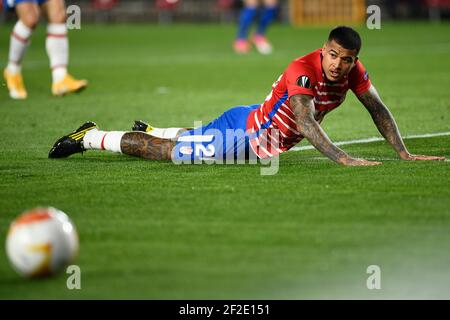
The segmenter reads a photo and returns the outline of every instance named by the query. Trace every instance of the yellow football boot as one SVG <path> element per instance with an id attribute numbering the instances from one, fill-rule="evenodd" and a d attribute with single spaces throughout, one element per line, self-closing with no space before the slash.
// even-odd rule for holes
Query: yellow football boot
<path id="1" fill-rule="evenodd" d="M 21 73 L 14 74 L 10 73 L 6 68 L 4 71 L 4 77 L 7 83 L 8 91 L 9 89 L 9 94 L 12 99 L 23 99 L 27 98 L 27 92 L 24 86 L 23 79 Z"/>
<path id="2" fill-rule="evenodd" d="M 79 80 L 75 79 L 69 74 L 67 74 L 64 78 L 58 82 L 52 84 L 52 94 L 55 96 L 63 96 L 69 93 L 79 92 L 87 87 L 88 81 L 86 80 Z"/>

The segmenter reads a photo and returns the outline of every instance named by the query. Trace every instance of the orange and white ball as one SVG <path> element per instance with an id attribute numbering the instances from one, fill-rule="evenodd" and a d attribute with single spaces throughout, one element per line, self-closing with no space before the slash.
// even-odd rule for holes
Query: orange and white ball
<path id="1" fill-rule="evenodd" d="M 18 217 L 11 223 L 7 236 L 6 249 L 9 260 L 15 270 L 21 275 L 25 277 L 35 277 L 51 275 L 57 273 L 73 262 L 78 252 L 79 244 L 78 235 L 75 226 L 65 213 L 55 208 L 50 207 L 48 208 L 37 208 L 25 212 Z"/>

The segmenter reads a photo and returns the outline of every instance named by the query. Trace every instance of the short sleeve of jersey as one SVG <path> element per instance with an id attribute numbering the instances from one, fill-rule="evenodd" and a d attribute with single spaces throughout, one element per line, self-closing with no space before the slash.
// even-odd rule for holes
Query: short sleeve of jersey
<path id="1" fill-rule="evenodd" d="M 288 98 L 298 94 L 302 94 L 314 96 L 312 88 L 316 81 L 315 75 L 313 67 L 309 65 L 305 62 L 299 61 L 293 61 L 288 67 L 285 72 L 285 77 L 286 85 L 288 92 Z"/>
<path id="2" fill-rule="evenodd" d="M 355 66 L 349 75 L 349 88 L 357 95 L 359 95 L 365 92 L 370 88 L 371 84 L 368 73 L 360 61 L 358 59 Z"/>

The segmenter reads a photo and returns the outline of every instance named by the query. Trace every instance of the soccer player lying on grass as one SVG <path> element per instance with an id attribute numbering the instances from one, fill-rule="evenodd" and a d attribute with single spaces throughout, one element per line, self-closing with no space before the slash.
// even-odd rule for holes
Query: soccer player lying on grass
<path id="1" fill-rule="evenodd" d="M 381 100 L 358 57 L 361 45 L 360 35 L 350 27 L 340 26 L 332 30 L 327 41 L 322 48 L 293 61 L 273 85 L 271 92 L 262 105 L 242 106 L 232 108 L 207 125 L 195 129 L 181 128 L 169 128 L 165 129 L 153 128 L 142 122 L 136 122 L 131 132 L 117 131 L 99 131 L 94 122 L 87 122 L 74 132 L 59 139 L 54 145 L 49 154 L 49 158 L 61 158 L 90 149 L 107 150 L 154 160 L 192 161 L 210 159 L 248 158 L 252 157 L 269 158 L 288 150 L 305 138 L 318 150 L 333 161 L 348 166 L 368 166 L 382 164 L 378 162 L 354 158 L 332 143 L 320 124 L 326 114 L 340 105 L 344 100 L 348 89 L 352 90 L 371 115 L 374 122 L 380 132 L 403 160 L 443 160 L 443 157 L 415 155 L 410 154 L 404 144 L 393 116 Z M 223 139 L 232 132 L 231 139 Z M 239 131 L 246 134 L 234 134 Z"/>

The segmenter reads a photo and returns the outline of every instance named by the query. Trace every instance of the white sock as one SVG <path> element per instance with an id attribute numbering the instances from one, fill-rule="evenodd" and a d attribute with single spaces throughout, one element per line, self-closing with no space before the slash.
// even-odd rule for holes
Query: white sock
<path id="1" fill-rule="evenodd" d="M 7 66 L 7 70 L 12 74 L 16 74 L 21 72 L 21 62 L 29 43 L 29 39 L 33 31 L 34 30 L 28 28 L 20 19 L 15 25 L 12 31 L 10 39 L 9 62 Z"/>
<path id="2" fill-rule="evenodd" d="M 153 136 L 160 138 L 169 139 L 173 139 L 177 137 L 179 133 L 180 130 L 184 130 L 184 128 L 157 128 L 151 127 L 153 128 L 149 131 L 146 132 L 150 134 Z"/>
<path id="3" fill-rule="evenodd" d="M 59 67 L 52 69 L 52 79 L 53 83 L 60 81 L 67 75 L 67 68 L 65 67 Z"/>
<path id="4" fill-rule="evenodd" d="M 120 148 L 122 136 L 127 132 L 123 131 L 101 131 L 97 129 L 92 129 L 87 132 L 83 139 L 83 145 L 85 149 L 107 150 L 112 152 L 121 153 L 121 146 Z"/>
<path id="5" fill-rule="evenodd" d="M 67 29 L 66 24 L 62 23 L 49 23 L 47 27 L 46 50 L 49 57 L 50 62 L 50 66 L 52 70 L 52 75 L 53 83 L 57 82 L 61 80 L 66 76 L 67 72 L 67 68 L 69 57 L 69 45 L 67 35 Z"/>

